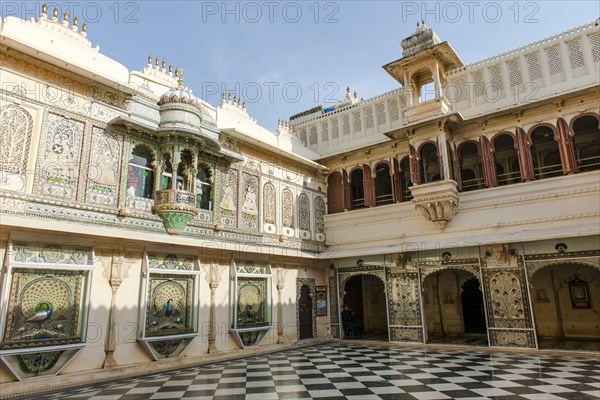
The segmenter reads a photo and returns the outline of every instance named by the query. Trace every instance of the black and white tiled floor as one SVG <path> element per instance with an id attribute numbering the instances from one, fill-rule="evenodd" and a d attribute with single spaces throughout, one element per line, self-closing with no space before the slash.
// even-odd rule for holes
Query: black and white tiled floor
<path id="1" fill-rule="evenodd" d="M 216 400 L 249 399 L 267 400 L 272 399 L 409 399 L 414 400 L 457 399 L 529 399 L 533 400 L 574 399 L 600 399 L 600 365 L 597 359 L 528 355 L 520 353 L 484 353 L 370 346 L 337 344 L 323 344 L 308 347 L 167 373 L 161 373 L 36 397 L 45 400 L 80 399 L 105 400 L 166 399 L 212 399 Z"/>

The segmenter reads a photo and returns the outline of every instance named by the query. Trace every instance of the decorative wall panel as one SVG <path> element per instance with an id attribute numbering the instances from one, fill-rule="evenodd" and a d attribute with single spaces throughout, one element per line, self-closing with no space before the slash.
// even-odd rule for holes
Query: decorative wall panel
<path id="1" fill-rule="evenodd" d="M 95 126 L 92 131 L 92 145 L 89 169 L 88 170 L 88 181 L 87 202 L 110 206 L 116 206 L 118 195 L 118 186 L 120 173 L 121 147 L 121 141 L 119 137 Z"/>
<path id="2" fill-rule="evenodd" d="M 237 226 L 238 183 L 238 170 L 228 170 L 223 167 L 220 171 L 220 192 L 218 204 L 220 215 L 220 223 L 227 226 Z"/>
<path id="3" fill-rule="evenodd" d="M 390 340 L 402 342 L 424 342 L 423 329 L 423 321 L 421 303 L 419 277 L 418 273 L 414 272 L 401 272 L 397 273 L 389 273 L 387 278 L 389 310 L 389 318 Z"/>
<path id="4" fill-rule="evenodd" d="M 283 226 L 285 227 L 294 228 L 294 214 L 293 197 L 293 193 L 287 188 L 282 191 L 282 210 Z"/>
<path id="5" fill-rule="evenodd" d="M 267 182 L 264 186 L 263 192 L 264 222 L 270 224 L 276 224 L 276 218 L 277 214 L 276 211 L 277 207 L 276 200 L 276 191 L 275 187 L 271 182 Z"/>
<path id="6" fill-rule="evenodd" d="M 47 114 L 46 128 L 42 140 L 38 175 L 40 194 L 74 200 L 75 197 L 79 173 L 80 157 L 84 128 L 84 124 L 78 120 L 69 119 L 53 113 Z"/>
<path id="7" fill-rule="evenodd" d="M 310 202 L 308 197 L 305 193 L 301 193 L 299 197 L 298 203 L 299 213 L 299 228 L 303 230 L 310 230 Z"/>
<path id="8" fill-rule="evenodd" d="M 29 112 L 23 108 L 15 105 L 7 105 L 0 108 L 0 187 L 11 190 L 23 190 L 26 186 L 26 177 L 27 165 L 33 128 L 33 119 Z"/>
<path id="9" fill-rule="evenodd" d="M 324 216 L 326 212 L 326 208 L 324 199 L 318 195 L 314 200 L 315 216 L 315 233 L 324 233 L 325 229 L 324 222 Z"/>
<path id="10" fill-rule="evenodd" d="M 524 267 L 520 264 L 519 268 L 488 268 L 482 267 L 483 285 L 486 303 L 488 308 L 488 323 L 490 346 L 536 348 L 535 334 L 531 317 L 528 296 L 526 290 Z"/>
<path id="11" fill-rule="evenodd" d="M 244 172 L 243 175 L 243 180 L 242 189 L 243 193 L 241 210 L 242 214 L 242 227 L 246 229 L 258 230 L 259 203 L 258 198 L 258 177 Z"/>

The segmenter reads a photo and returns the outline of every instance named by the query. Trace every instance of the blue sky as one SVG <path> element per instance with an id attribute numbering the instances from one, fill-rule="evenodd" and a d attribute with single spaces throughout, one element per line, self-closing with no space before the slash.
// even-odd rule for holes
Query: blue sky
<path id="1" fill-rule="evenodd" d="M 380 66 L 401 57 L 400 41 L 414 32 L 416 22 L 424 17 L 441 39 L 450 42 L 465 64 L 497 54 L 595 20 L 600 17 L 600 7 L 598 1 L 464 1 L 448 2 L 396 1 L 227 1 L 110 1 L 94 2 L 58 2 L 61 12 L 69 6 L 82 19 L 88 19 L 88 33 L 93 45 L 99 44 L 102 52 L 133 70 L 143 70 L 149 52 L 185 69 L 186 84 L 198 95 L 214 105 L 219 103 L 221 90 L 242 93 L 247 99 L 248 112 L 262 125 L 274 131 L 277 120 L 344 96 L 347 84 L 361 97 L 368 98 L 399 86 Z M 12 14 L 31 19 L 33 3 L 2 1 L 2 16 Z"/>

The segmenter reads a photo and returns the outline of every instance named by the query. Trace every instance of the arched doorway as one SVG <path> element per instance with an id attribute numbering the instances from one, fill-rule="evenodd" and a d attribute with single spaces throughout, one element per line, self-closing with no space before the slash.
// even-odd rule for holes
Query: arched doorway
<path id="1" fill-rule="evenodd" d="M 299 335 L 300 340 L 313 338 L 313 299 L 311 295 L 311 290 L 308 285 L 304 285 L 301 287 L 300 294 L 298 303 Z"/>
<path id="2" fill-rule="evenodd" d="M 480 280 L 470 272 L 464 270 L 451 268 L 428 274 L 423 282 L 423 300 L 424 318 L 427 328 L 428 343 L 441 343 L 464 344 L 484 346 L 488 346 L 484 302 Z"/>
<path id="3" fill-rule="evenodd" d="M 482 334 L 486 334 L 485 313 L 483 299 L 483 295 L 478 278 L 472 277 L 462 284 L 461 299 L 465 333 Z"/>
<path id="4" fill-rule="evenodd" d="M 346 280 L 344 287 L 343 306 L 347 306 L 351 314 L 351 321 L 353 328 L 352 336 L 356 338 L 375 340 L 388 340 L 387 301 L 385 293 L 385 287 L 383 281 L 376 276 L 364 274 L 353 276 Z M 346 331 L 344 328 L 344 336 L 348 336 Z"/>
<path id="5" fill-rule="evenodd" d="M 598 316 L 600 309 L 600 270 L 591 266 L 582 264 L 561 263 L 542 267 L 532 274 L 530 281 L 530 291 L 534 315 L 539 347 L 543 349 L 572 349 L 600 351 L 600 320 Z"/>

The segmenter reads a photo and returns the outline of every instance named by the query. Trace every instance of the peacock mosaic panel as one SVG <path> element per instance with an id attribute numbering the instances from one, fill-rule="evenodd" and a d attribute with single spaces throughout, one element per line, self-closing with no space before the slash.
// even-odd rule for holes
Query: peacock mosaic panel
<path id="1" fill-rule="evenodd" d="M 388 287 L 390 336 L 392 341 L 419 342 L 423 342 L 422 321 L 420 298 L 419 293 L 419 277 L 417 273 L 389 273 L 387 279 Z"/>
<path id="2" fill-rule="evenodd" d="M 168 254 L 152 253 L 148 255 L 148 266 L 150 269 L 163 270 L 171 270 L 188 271 L 192 271 L 197 269 L 196 264 L 196 258 L 189 256 L 178 256 L 174 254 Z"/>
<path id="3" fill-rule="evenodd" d="M 72 265 L 89 266 L 93 266 L 93 251 L 92 247 L 83 246 L 50 244 L 29 242 L 28 243 L 16 242 L 12 244 L 12 261 L 19 263 L 52 264 L 61 264 Z"/>
<path id="4" fill-rule="evenodd" d="M 270 324 L 267 307 L 267 278 L 238 278 L 237 315 L 237 328 L 247 328 L 263 326 Z"/>
<path id="5" fill-rule="evenodd" d="M 76 195 L 76 191 L 79 173 L 81 148 L 85 126 L 83 122 L 66 118 L 56 114 L 48 113 L 47 117 L 45 135 L 42 140 L 38 177 L 39 191 L 44 195 L 74 200 Z"/>
<path id="6" fill-rule="evenodd" d="M 88 183 L 87 202 L 108 206 L 116 206 L 117 202 L 120 171 L 121 149 L 121 141 L 119 137 L 95 126 L 92 131 L 92 144 L 90 162 L 88 173 Z"/>
<path id="7" fill-rule="evenodd" d="M 192 315 L 193 307 L 193 299 L 194 276 L 159 274 L 150 274 L 148 289 L 148 302 L 146 310 L 146 337 L 150 337 L 181 334 L 190 333 L 194 332 L 194 328 Z"/>
<path id="8" fill-rule="evenodd" d="M 81 335 L 81 311 L 82 292 L 85 279 L 85 271 L 41 270 L 18 268 L 12 269 L 5 333 L 0 348 L 5 349 L 17 349 L 33 347 L 80 343 L 84 341 Z"/>
<path id="9" fill-rule="evenodd" d="M 218 203 L 220 216 L 220 223 L 226 226 L 237 226 L 238 182 L 238 170 L 225 169 L 225 167 L 221 167 L 219 172 L 220 174 L 220 190 Z"/>
<path id="10" fill-rule="evenodd" d="M 243 173 L 242 188 L 243 198 L 241 207 L 243 228 L 253 230 L 258 230 L 259 203 L 258 200 L 258 177 L 245 172 Z"/>

